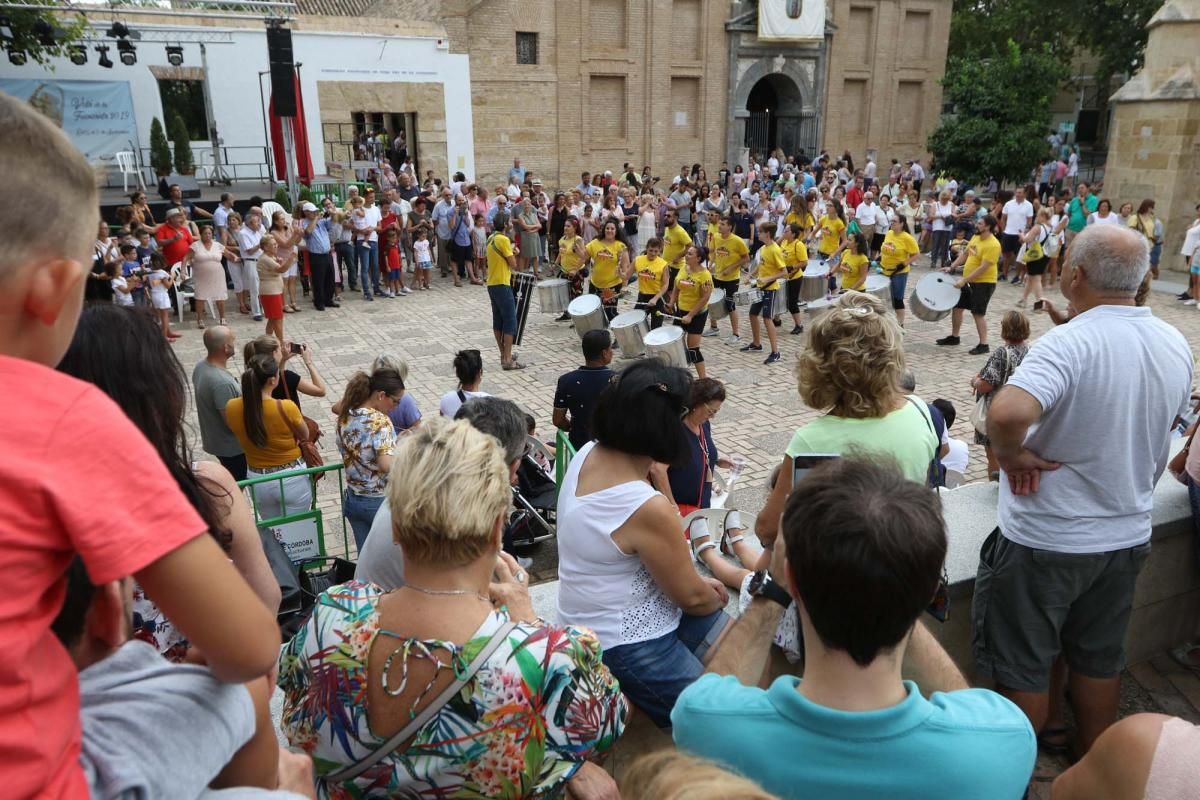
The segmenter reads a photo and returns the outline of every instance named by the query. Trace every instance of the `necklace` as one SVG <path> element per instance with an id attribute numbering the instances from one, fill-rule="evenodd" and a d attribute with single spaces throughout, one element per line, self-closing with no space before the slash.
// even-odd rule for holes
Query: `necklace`
<path id="1" fill-rule="evenodd" d="M 431 596 L 473 596 L 482 600 L 490 605 L 492 601 L 490 598 L 476 591 L 466 589 L 446 590 L 436 590 L 424 588 L 407 582 L 403 587 Z"/>

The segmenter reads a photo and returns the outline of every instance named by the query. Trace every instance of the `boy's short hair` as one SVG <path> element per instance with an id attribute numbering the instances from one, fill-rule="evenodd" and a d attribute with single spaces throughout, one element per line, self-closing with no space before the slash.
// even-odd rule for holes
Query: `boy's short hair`
<path id="1" fill-rule="evenodd" d="M 781 530 L 786 546 L 788 568 L 801 602 L 820 639 L 827 648 L 844 651 L 861 667 L 899 646 L 935 595 L 948 547 L 939 497 L 922 484 L 907 480 L 896 465 L 876 456 L 872 462 L 850 457 L 838 458 L 809 472 L 794 489 L 784 509 Z"/>
<path id="2" fill-rule="evenodd" d="M 123 256 L 131 253 L 136 255 L 136 248 L 133 244 L 126 243 L 119 246 L 119 253 Z"/>
<path id="3" fill-rule="evenodd" d="M 88 253 L 99 222 L 99 207 L 95 172 L 84 157 L 60 129 L 26 103 L 0 91 L 0 175 L 4 175 L 6 194 L 20 201 L 6 204 L 4 211 L 5 246 L 0 252 L 0 280 L 34 259 L 69 258 L 89 263 Z"/>

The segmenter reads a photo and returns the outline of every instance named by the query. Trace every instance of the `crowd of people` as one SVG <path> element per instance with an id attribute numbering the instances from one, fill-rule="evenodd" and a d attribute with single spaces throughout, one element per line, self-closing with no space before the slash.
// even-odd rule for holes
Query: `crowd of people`
<path id="1" fill-rule="evenodd" d="M 1039 748 L 1070 748 L 1081 760 L 1054 782 L 1055 797 L 1176 797 L 1200 753 L 1198 728 L 1176 718 L 1140 714 L 1118 722 L 1119 679 L 1137 575 L 1149 552 L 1153 486 L 1167 465 L 1171 431 L 1190 416 L 1193 360 L 1185 338 L 1142 304 L 1154 260 L 1153 202 L 1117 225 L 1083 183 L 1051 206 L 1027 188 L 984 205 L 949 175 L 930 179 L 919 162 L 855 170 L 852 159 L 771 157 L 714 173 L 687 166 L 663 190 L 648 169 L 591 177 L 551 198 L 518 161 L 493 195 L 462 177 L 418 186 L 406 159 L 391 185 L 346 200 L 238 217 L 227 195 L 201 231 L 190 220 L 209 214 L 176 198 L 160 226 L 136 195 L 115 243 L 96 232 L 94 175 L 64 135 L 26 106 L 0 94 L 0 166 L 25 203 L 3 212 L 13 234 L 0 263 L 0 385 L 20 426 L 0 431 L 10 598 L 3 636 L 11 656 L 0 670 L 0 766 L 15 797 L 671 797 L 1022 797 Z M 345 382 L 331 427 L 346 478 L 341 504 L 356 544 L 355 580 L 324 590 L 295 634 L 282 641 L 276 618 L 281 595 L 255 522 L 311 510 L 317 492 L 303 469 L 315 432 L 301 399 L 330 393 L 309 348 L 286 339 L 282 321 L 306 292 L 321 311 L 360 286 L 364 298 L 404 296 L 429 285 L 434 262 L 455 285 L 486 284 L 502 370 L 524 368 L 513 349 L 518 314 L 511 279 L 519 262 L 533 276 L 564 274 L 575 295 L 593 291 L 611 317 L 624 295 L 657 321 L 680 318 L 693 371 L 648 358 L 614 370 L 612 332 L 592 329 L 581 338 L 583 364 L 557 381 L 553 420 L 574 446 L 554 506 L 559 564 L 556 619 L 540 618 L 530 598 L 528 566 L 509 551 L 513 493 L 530 461 L 531 420 L 516 402 L 485 392 L 482 353 L 463 349 L 453 359 L 457 384 L 426 419 L 407 390 L 408 364 L 386 353 Z M 903 327 L 908 270 L 923 251 L 964 290 L 944 345 L 956 345 L 964 311 L 971 310 L 987 361 L 971 383 L 980 400 L 972 422 L 999 487 L 998 525 L 982 550 L 971 614 L 976 670 L 991 688 L 972 688 L 921 618 L 944 602 L 947 532 L 936 487 L 966 468 L 950 435 L 954 405 L 920 400 L 906 362 Z M 818 416 L 795 431 L 777 461 L 758 514 L 713 507 L 717 469 L 737 469 L 739 456 L 720 450 L 711 424 L 734 389 L 706 373 L 701 342 L 720 333 L 707 311 L 714 289 L 726 290 L 732 345 L 781 363 L 778 315 L 793 314 L 796 393 Z M 188 376 L 174 354 L 169 310 L 190 269 L 206 356 L 191 372 L 202 449 L 216 461 L 194 459 L 184 427 Z M 1000 321 L 1001 348 L 989 351 L 986 316 L 994 285 L 1009 274 L 1042 304 L 1057 326 L 1032 344 L 1028 317 L 1013 308 Z M 626 771 L 620 789 L 600 764 L 639 717 L 671 734 L 679 753 L 654 755 Z M 812 251 L 828 288 L 829 311 L 803 324 L 791 285 L 808 270 Z M 226 269 L 242 314 L 265 318 L 265 331 L 242 347 L 240 380 L 229 372 L 240 346 L 225 316 Z M 750 341 L 742 342 L 734 296 L 750 281 Z M 861 291 L 874 262 L 888 280 L 887 299 Z M 1039 277 L 1058 282 L 1069 305 L 1058 310 L 1042 298 Z M 283 691 L 281 748 L 268 705 L 274 687 Z M 41 222 L 47 215 L 72 223 L 51 233 Z M 216 303 L 217 325 L 204 323 L 204 303 Z M 375 136 L 360 146 L 397 151 Z"/>

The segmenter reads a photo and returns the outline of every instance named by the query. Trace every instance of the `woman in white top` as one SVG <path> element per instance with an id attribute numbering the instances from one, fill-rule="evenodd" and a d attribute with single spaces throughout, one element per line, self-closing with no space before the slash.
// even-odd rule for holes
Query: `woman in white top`
<path id="1" fill-rule="evenodd" d="M 480 350 L 470 349 L 457 352 L 453 364 L 459 383 L 458 389 L 446 393 L 441 399 L 439 405 L 441 416 L 453 419 L 462 405 L 471 397 L 490 396 L 487 392 L 479 391 L 483 375 L 483 366 Z"/>
<path id="2" fill-rule="evenodd" d="M 223 245 L 213 240 L 213 227 L 206 225 L 201 231 L 201 238 L 192 244 L 184 257 L 185 269 L 190 265 L 193 279 L 193 288 L 196 305 L 197 324 L 199 328 L 204 329 L 205 301 L 214 301 L 218 314 L 219 324 L 227 325 L 225 314 L 225 303 L 228 292 L 221 260 L 225 253 Z M 229 261 L 237 261 L 236 256 L 230 252 Z"/>
<path id="3" fill-rule="evenodd" d="M 645 193 L 640 198 L 638 204 L 640 211 L 638 222 L 638 242 L 642 247 L 652 238 L 657 237 L 657 222 L 658 204 L 652 193 Z"/>
<path id="4" fill-rule="evenodd" d="M 953 225 L 955 209 L 950 191 L 942 190 L 938 196 L 936 203 L 932 205 L 928 216 L 931 227 L 932 240 L 931 253 L 931 268 L 936 269 L 949 265 L 949 242 Z"/>
<path id="5" fill-rule="evenodd" d="M 1045 249 L 1049 259 L 1045 281 L 1045 286 L 1054 286 L 1058 274 L 1059 258 L 1065 238 L 1065 229 L 1070 217 L 1065 212 L 1065 203 L 1062 199 L 1058 199 L 1054 202 L 1049 224 L 1051 234 L 1046 241 Z"/>
<path id="6" fill-rule="evenodd" d="M 1101 199 L 1098 204 L 1097 210 L 1089 215 L 1087 221 L 1087 225 L 1122 225 L 1123 221 L 1117 214 L 1113 213 L 1111 202 L 1107 199 Z"/>
<path id="7" fill-rule="evenodd" d="M 595 441 L 581 448 L 572 460 L 559 492 L 557 513 L 560 587 L 558 594 L 559 622 L 591 628 L 601 641 L 604 662 L 620 682 L 623 691 L 660 727 L 669 728 L 671 710 L 680 692 L 704 673 L 704 659 L 729 620 L 723 611 L 728 594 L 718 579 L 701 577 L 694 567 L 677 509 L 647 481 L 652 463 L 675 463 L 691 452 L 681 419 L 690 387 L 690 373 L 650 358 L 627 367 L 605 387 L 598 400 L 591 427 Z"/>

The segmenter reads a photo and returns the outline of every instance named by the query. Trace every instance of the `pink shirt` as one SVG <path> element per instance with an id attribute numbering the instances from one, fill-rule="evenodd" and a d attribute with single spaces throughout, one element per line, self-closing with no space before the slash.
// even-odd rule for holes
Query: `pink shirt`
<path id="1" fill-rule="evenodd" d="M 0 595 L 0 786 L 5 797 L 82 798 L 89 794 L 80 764 L 80 712 L 76 668 L 50 628 L 64 600 L 63 574 L 76 553 L 81 556 L 92 581 L 98 585 L 131 575 L 204 532 L 206 525 L 184 497 L 147 440 L 110 398 L 93 386 L 31 362 L 0 355 L 0 469 L 0 570 L 6 589 Z"/>

